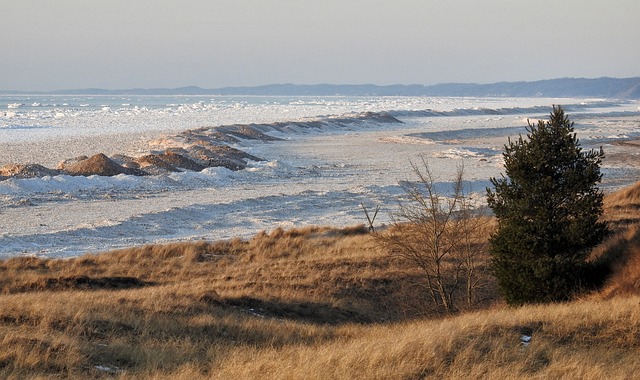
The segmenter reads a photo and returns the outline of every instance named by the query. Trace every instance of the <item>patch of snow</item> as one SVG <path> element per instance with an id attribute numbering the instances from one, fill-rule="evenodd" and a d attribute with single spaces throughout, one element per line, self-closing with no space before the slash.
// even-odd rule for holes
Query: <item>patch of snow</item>
<path id="1" fill-rule="evenodd" d="M 109 373 L 114 374 L 122 373 L 123 371 L 119 368 L 117 366 L 109 365 L 96 365 L 95 368 L 100 371 Z"/>

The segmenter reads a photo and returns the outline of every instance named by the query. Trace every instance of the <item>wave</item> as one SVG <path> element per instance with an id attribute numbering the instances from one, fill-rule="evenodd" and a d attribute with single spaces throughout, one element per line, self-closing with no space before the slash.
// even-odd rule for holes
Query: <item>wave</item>
<path id="1" fill-rule="evenodd" d="M 364 112 L 360 113 L 348 114 L 337 116 L 329 116 L 309 118 L 300 120 L 290 121 L 281 121 L 270 123 L 260 123 L 238 124 L 209 127 L 204 127 L 183 132 L 175 136 L 187 136 L 191 135 L 196 137 L 209 136 L 213 137 L 215 141 L 223 141 L 236 143 L 242 140 L 256 140 L 269 141 L 279 138 L 267 135 L 267 133 L 287 134 L 314 131 L 346 130 L 374 124 L 403 123 L 399 119 L 386 112 Z"/>
<path id="2" fill-rule="evenodd" d="M 473 107 L 471 108 L 458 108 L 451 110 L 442 110 L 444 111 L 430 109 L 418 110 L 394 110 L 386 112 L 391 116 L 397 118 L 432 117 L 480 116 L 500 116 L 526 114 L 533 114 L 538 115 L 543 114 L 547 114 L 551 112 L 551 106 L 536 105 L 538 106 L 524 107 L 486 108 Z M 577 103 L 561 105 L 567 113 L 583 112 L 593 109 L 602 109 L 620 106 L 620 102 L 598 101 L 590 103 Z M 615 112 L 623 115 L 627 115 L 631 112 Z"/>
<path id="3" fill-rule="evenodd" d="M 551 105 L 538 105 L 527 107 L 482 108 L 478 107 L 464 108 L 456 108 L 452 110 L 419 109 L 415 110 L 392 110 L 373 112 L 350 113 L 337 116 L 323 116 L 297 120 L 262 123 L 235 124 L 201 128 L 184 132 L 178 135 L 197 133 L 207 133 L 215 135 L 218 140 L 236 143 L 242 140 L 253 140 L 257 139 L 265 141 L 273 140 L 288 134 L 307 133 L 311 131 L 330 132 L 393 123 L 403 123 L 402 119 L 411 118 L 472 116 L 547 115 L 551 110 Z M 565 111 L 573 116 L 597 115 L 610 117 L 636 115 L 640 115 L 640 112 L 630 111 L 619 111 L 597 112 L 596 111 L 620 106 L 622 102 L 602 101 L 595 101 L 587 103 L 583 102 L 562 105 Z"/>

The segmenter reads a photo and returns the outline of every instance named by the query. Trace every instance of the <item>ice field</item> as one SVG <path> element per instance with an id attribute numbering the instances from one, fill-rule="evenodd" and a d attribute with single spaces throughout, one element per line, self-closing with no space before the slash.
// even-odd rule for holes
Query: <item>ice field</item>
<path id="1" fill-rule="evenodd" d="M 242 140 L 232 146 L 263 160 L 249 163 L 245 170 L 233 171 L 219 167 L 196 172 L 186 171 L 154 176 L 74 177 L 66 175 L 0 181 L 0 257 L 23 255 L 65 257 L 142 244 L 251 236 L 260 231 L 309 225 L 347 226 L 367 222 L 360 204 L 381 208 L 377 223 L 386 223 L 402 192 L 398 182 L 415 179 L 409 164 L 425 156 L 445 191 L 457 165 L 463 162 L 468 189 L 481 204 L 488 179 L 502 172 L 502 148 L 509 138 L 526 133 L 527 120 L 546 119 L 553 104 L 563 105 L 585 149 L 602 146 L 605 152 L 603 188 L 606 192 L 636 181 L 640 172 L 639 147 L 633 143 L 640 137 L 640 111 L 638 102 L 590 99 L 377 97 L 241 97 L 147 96 L 143 97 L 83 96 L 1 96 L 0 101 L 0 163 L 37 163 L 52 167 L 65 158 L 98 153 L 140 155 L 153 151 L 152 140 L 194 128 L 253 123 L 278 141 Z M 363 117 L 363 111 L 390 116 L 401 122 L 381 122 L 377 117 Z"/>

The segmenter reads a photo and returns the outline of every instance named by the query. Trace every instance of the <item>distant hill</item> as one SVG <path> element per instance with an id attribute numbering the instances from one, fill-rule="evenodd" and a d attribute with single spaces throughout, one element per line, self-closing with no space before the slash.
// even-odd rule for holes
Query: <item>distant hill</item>
<path id="1" fill-rule="evenodd" d="M 248 87 L 227 87 L 215 89 L 205 89 L 194 86 L 177 88 L 133 89 L 111 90 L 93 88 L 53 91 L 46 94 L 128 95 L 255 95 L 302 96 L 306 95 L 325 96 L 343 95 L 348 96 L 461 96 L 484 97 L 578 97 L 624 99 L 640 99 L 640 77 L 626 78 L 612 78 L 605 77 L 596 79 L 578 78 L 565 78 L 526 82 L 503 82 L 488 84 L 460 83 L 448 83 L 433 85 L 375 85 L 371 84 L 349 85 L 320 84 L 312 85 L 288 84 L 277 84 Z M 16 93 L 16 91 L 2 91 L 1 93 Z"/>
<path id="2" fill-rule="evenodd" d="M 356 96 L 360 95 L 395 96 L 462 96 L 485 97 L 583 97 L 629 99 L 640 99 L 640 77 L 633 78 L 603 78 L 593 79 L 567 78 L 527 82 L 504 82 L 489 84 L 457 83 L 449 83 L 426 86 L 422 85 L 395 85 L 381 86 L 368 84 L 360 85 L 332 85 L 328 84 L 308 85 L 281 84 L 252 87 L 228 87 L 210 91 L 225 95 L 339 95 Z"/>

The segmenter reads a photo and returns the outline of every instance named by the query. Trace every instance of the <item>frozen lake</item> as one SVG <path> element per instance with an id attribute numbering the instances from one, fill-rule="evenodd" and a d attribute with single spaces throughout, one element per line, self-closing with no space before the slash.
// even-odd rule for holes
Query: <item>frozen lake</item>
<path id="1" fill-rule="evenodd" d="M 61 176 L 27 179 L 11 179 L 0 182 L 0 257 L 23 255 L 63 257 L 149 243 L 248 237 L 260 231 L 309 225 L 353 225 L 367 222 L 359 204 L 380 208 L 379 223 L 386 222 L 402 192 L 397 182 L 414 179 L 409 163 L 426 156 L 434 173 L 446 185 L 459 163 L 463 161 L 469 188 L 481 202 L 489 178 L 502 172 L 502 148 L 508 138 L 526 133 L 527 120 L 546 119 L 553 104 L 561 104 L 572 121 L 584 148 L 603 146 L 606 155 L 603 188 L 608 191 L 637 181 L 639 172 L 638 147 L 627 143 L 640 137 L 640 111 L 638 102 L 573 99 L 499 99 L 382 97 L 98 97 L 0 96 L 0 166 L 10 162 L 43 164 L 52 167 L 65 158 L 96 153 L 142 155 L 154 148 L 148 143 L 155 138 L 205 126 L 259 123 L 278 141 L 243 140 L 231 146 L 263 159 L 239 171 L 217 168 L 153 176 L 79 177 Z M 385 112 L 403 123 L 382 123 L 375 120 L 346 122 L 355 112 Z M 322 128 L 305 128 L 308 121 L 322 121 Z M 287 125 L 286 132 L 268 127 L 277 122 Z M 332 116 L 340 116 L 342 121 L 334 124 Z"/>

